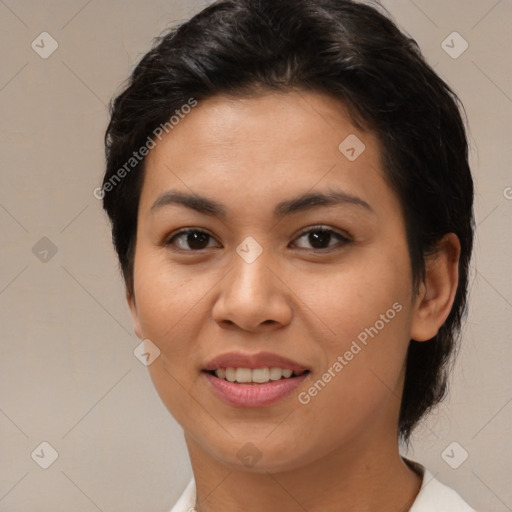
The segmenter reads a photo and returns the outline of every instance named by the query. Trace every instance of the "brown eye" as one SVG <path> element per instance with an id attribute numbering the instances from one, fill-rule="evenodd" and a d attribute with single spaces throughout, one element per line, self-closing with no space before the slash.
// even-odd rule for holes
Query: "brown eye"
<path id="1" fill-rule="evenodd" d="M 304 239 L 312 246 L 303 248 L 310 248 L 314 250 L 325 250 L 337 245 L 340 246 L 350 242 L 348 238 L 332 230 L 321 227 L 315 227 L 301 234 L 296 240 Z M 330 244 L 330 242 L 338 240 L 339 244 Z"/>
<path id="2" fill-rule="evenodd" d="M 171 237 L 165 244 L 166 246 L 177 245 L 178 249 L 181 250 L 190 252 L 195 251 L 199 251 L 208 248 L 208 241 L 214 237 L 203 231 L 194 229 L 188 229 L 180 232 Z"/>

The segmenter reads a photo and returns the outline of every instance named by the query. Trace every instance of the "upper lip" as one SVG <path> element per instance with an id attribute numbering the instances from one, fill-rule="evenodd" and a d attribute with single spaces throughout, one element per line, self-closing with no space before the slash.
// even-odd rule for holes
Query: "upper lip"
<path id="1" fill-rule="evenodd" d="M 253 354 L 245 354 L 241 352 L 228 352 L 215 357 L 208 362 L 203 369 L 206 371 L 212 371 L 221 368 L 248 368 L 252 369 L 270 367 L 278 367 L 282 369 L 290 369 L 296 372 L 300 372 L 308 369 L 308 368 L 288 358 L 269 352 L 261 352 Z"/>

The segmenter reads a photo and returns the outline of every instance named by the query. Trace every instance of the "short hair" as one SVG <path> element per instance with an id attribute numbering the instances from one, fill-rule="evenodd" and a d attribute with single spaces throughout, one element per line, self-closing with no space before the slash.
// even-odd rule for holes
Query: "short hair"
<path id="1" fill-rule="evenodd" d="M 468 146 L 463 118 L 464 108 L 458 97 L 426 62 L 415 40 L 401 31 L 384 8 L 347 0 L 218 0 L 186 21 L 167 30 L 155 40 L 152 48 L 137 64 L 123 90 L 110 104 L 111 119 L 105 134 L 106 170 L 103 181 L 103 206 L 112 222 L 112 236 L 128 293 L 133 294 L 133 274 L 138 205 L 143 181 L 145 159 L 135 162 L 117 183 L 112 181 L 152 133 L 192 98 L 199 102 L 218 94 L 250 98 L 265 92 L 323 92 L 346 106 L 355 127 L 375 133 L 381 144 L 385 179 L 399 198 L 405 221 L 414 292 L 425 277 L 425 257 L 436 252 L 436 245 L 446 233 L 455 233 L 460 240 L 459 279 L 452 310 L 436 335 L 427 342 L 410 341 L 407 354 L 404 389 L 400 408 L 398 430 L 400 439 L 409 443 L 411 432 L 421 418 L 445 397 L 452 358 L 458 346 L 462 321 L 466 312 L 468 273 L 474 235 L 473 184 L 468 159 Z"/>

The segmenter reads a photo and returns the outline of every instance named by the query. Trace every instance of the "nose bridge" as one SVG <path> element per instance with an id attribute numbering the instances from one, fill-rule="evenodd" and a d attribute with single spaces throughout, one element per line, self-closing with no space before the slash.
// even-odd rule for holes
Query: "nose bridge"
<path id="1" fill-rule="evenodd" d="M 289 320 L 291 315 L 290 308 L 282 289 L 279 281 L 271 269 L 273 265 L 271 251 L 267 250 L 252 237 L 248 237 L 237 247 L 231 271 L 222 282 L 220 294 L 214 308 L 213 315 L 217 322 L 228 321 L 248 330 L 255 328 L 263 322 L 273 321 L 279 323 L 285 323 Z"/>
<path id="2" fill-rule="evenodd" d="M 269 250 L 265 248 L 252 236 L 248 236 L 239 245 L 236 249 L 236 256 L 234 260 L 234 267 L 230 284 L 233 293 L 238 294 L 238 300 L 255 300 L 269 293 L 268 288 L 273 286 L 271 282 L 272 274 L 268 268 L 271 264 L 271 255 Z"/>

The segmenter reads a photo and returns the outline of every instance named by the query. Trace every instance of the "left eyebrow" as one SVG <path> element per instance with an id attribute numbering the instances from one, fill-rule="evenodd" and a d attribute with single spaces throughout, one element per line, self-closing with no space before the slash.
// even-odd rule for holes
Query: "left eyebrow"
<path id="1" fill-rule="evenodd" d="M 362 199 L 358 197 L 341 190 L 333 189 L 329 189 L 323 192 L 306 193 L 291 199 L 278 203 L 274 209 L 274 218 L 279 219 L 297 212 L 309 210 L 321 206 L 346 205 L 361 207 L 369 212 L 374 213 L 374 211 L 368 203 Z M 160 195 L 150 208 L 150 213 L 169 205 L 173 204 L 177 204 L 193 210 L 205 215 L 217 217 L 224 220 L 227 220 L 227 208 L 221 203 L 206 197 L 177 190 L 169 190 Z"/>

